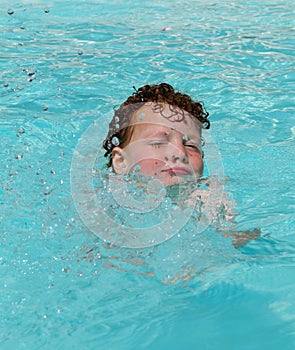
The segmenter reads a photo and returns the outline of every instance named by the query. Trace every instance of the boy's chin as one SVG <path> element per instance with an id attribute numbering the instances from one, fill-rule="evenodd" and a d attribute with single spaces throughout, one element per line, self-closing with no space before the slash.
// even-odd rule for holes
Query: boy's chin
<path id="1" fill-rule="evenodd" d="M 201 178 L 201 175 L 197 176 L 181 176 L 177 175 L 179 176 L 168 176 L 164 178 L 158 180 L 162 182 L 165 187 L 173 185 L 175 185 L 190 182 L 194 182 Z"/>

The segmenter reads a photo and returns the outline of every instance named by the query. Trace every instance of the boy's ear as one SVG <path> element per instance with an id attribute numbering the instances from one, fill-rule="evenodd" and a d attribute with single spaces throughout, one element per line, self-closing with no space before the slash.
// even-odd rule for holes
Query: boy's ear
<path id="1" fill-rule="evenodd" d="M 112 151 L 112 166 L 115 173 L 120 174 L 125 174 L 127 171 L 126 155 L 123 149 L 119 147 L 115 147 Z"/>

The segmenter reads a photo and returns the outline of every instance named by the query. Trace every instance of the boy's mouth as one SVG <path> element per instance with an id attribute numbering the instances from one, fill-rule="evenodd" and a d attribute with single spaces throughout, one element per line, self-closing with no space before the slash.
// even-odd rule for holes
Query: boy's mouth
<path id="1" fill-rule="evenodd" d="M 167 169 L 161 171 L 164 172 L 165 172 L 171 175 L 184 175 L 182 176 L 188 175 L 192 175 L 192 172 L 188 169 L 184 167 L 174 167 L 172 168 Z"/>

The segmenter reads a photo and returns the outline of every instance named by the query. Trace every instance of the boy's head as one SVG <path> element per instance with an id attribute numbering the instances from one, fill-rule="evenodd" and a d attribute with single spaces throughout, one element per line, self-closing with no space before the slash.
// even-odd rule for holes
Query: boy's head
<path id="1" fill-rule="evenodd" d="M 103 144 L 106 151 L 105 156 L 110 158 L 108 165 L 112 167 L 115 173 L 126 174 L 136 169 L 140 173 L 154 177 L 166 185 L 178 183 L 188 176 L 201 177 L 203 170 L 203 164 L 201 144 L 201 128 L 209 129 L 210 125 L 208 114 L 200 103 L 194 101 L 187 95 L 175 92 L 172 86 L 163 83 L 158 85 L 147 85 L 140 88 L 122 104 L 115 114 L 110 124 L 108 134 Z"/>

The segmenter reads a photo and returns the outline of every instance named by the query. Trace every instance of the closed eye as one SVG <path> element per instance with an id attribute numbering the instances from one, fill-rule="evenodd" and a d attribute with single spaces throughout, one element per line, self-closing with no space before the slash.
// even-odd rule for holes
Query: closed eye
<path id="1" fill-rule="evenodd" d="M 159 147 L 164 146 L 168 143 L 155 143 L 151 144 L 153 146 L 151 147 L 157 148 L 161 148 Z"/>
<path id="2" fill-rule="evenodd" d="M 162 146 L 166 146 L 168 143 L 167 141 L 163 140 L 151 140 L 147 143 L 150 145 L 154 147 L 154 148 L 158 148 Z"/>
<path id="3" fill-rule="evenodd" d="M 201 146 L 197 145 L 199 144 L 189 143 L 185 143 L 184 146 L 189 149 L 193 151 L 197 151 L 197 152 L 201 153 Z"/>

